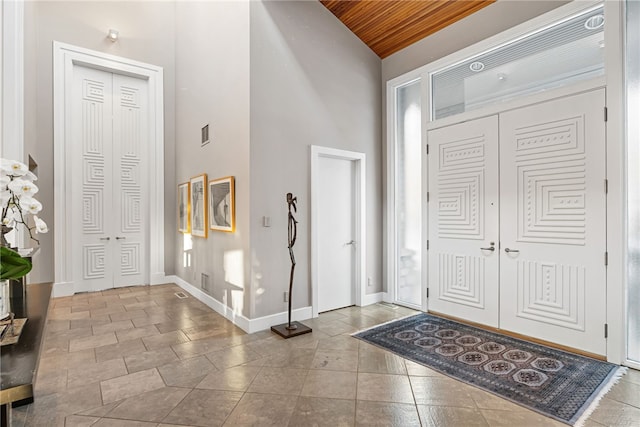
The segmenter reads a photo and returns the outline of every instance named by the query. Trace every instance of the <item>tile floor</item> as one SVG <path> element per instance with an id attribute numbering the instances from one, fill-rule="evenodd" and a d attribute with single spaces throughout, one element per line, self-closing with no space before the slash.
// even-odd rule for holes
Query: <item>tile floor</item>
<path id="1" fill-rule="evenodd" d="M 380 304 L 363 308 L 351 307 L 328 313 L 307 322 L 314 332 L 286 341 L 268 331 L 246 334 L 194 298 L 178 299 L 173 293 L 182 290 L 173 284 L 150 287 L 131 287 L 52 300 L 37 381 L 35 403 L 13 410 L 14 426 L 108 426 L 112 427 L 253 425 L 258 426 L 420 426 L 560 426 L 564 425 L 350 337 L 357 330 L 411 314 L 412 310 Z M 640 426 L 640 371 L 632 371 L 610 392 L 588 421 L 587 426 Z"/>

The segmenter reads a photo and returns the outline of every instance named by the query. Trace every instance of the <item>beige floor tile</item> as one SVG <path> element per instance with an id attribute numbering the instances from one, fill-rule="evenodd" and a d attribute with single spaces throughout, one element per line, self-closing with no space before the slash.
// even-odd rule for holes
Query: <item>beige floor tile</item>
<path id="1" fill-rule="evenodd" d="M 117 339 L 114 332 L 109 332 L 104 334 L 81 338 L 75 339 L 71 339 L 69 345 L 69 351 L 72 352 L 88 349 L 99 347 L 112 344 L 117 343 Z"/>
<path id="2" fill-rule="evenodd" d="M 111 321 L 108 315 L 88 319 L 70 320 L 70 330 L 73 330 L 87 328 L 91 328 L 92 326 L 103 325 L 108 323 Z"/>
<path id="3" fill-rule="evenodd" d="M 416 406 L 411 404 L 390 403 L 378 402 L 356 401 L 356 425 L 364 427 L 373 426 L 386 426 L 391 427 L 395 426 L 410 427 L 416 427 L 420 426 L 420 421 Z"/>
<path id="4" fill-rule="evenodd" d="M 209 373 L 196 387 L 203 389 L 238 391 L 245 391 L 258 374 L 262 368 L 258 367 L 241 366 L 237 366 L 222 371 Z"/>
<path id="5" fill-rule="evenodd" d="M 94 335 L 99 335 L 111 332 L 126 330 L 134 328 L 134 326 L 131 320 L 122 320 L 120 321 L 112 322 L 101 325 L 92 326 Z"/>
<path id="6" fill-rule="evenodd" d="M 100 318 L 106 316 L 104 315 L 109 315 L 117 313 L 121 313 L 125 311 L 125 310 L 124 306 L 120 305 L 116 305 L 112 306 L 108 306 L 104 308 L 91 311 L 91 317 L 94 318 Z"/>
<path id="7" fill-rule="evenodd" d="M 67 369 L 54 369 L 47 371 L 40 371 L 38 372 L 34 390 L 36 396 L 39 396 L 53 393 L 57 393 L 66 391 L 67 385 Z"/>
<path id="8" fill-rule="evenodd" d="M 628 427 L 640 427 L 640 409 L 633 406 L 624 404 L 614 400 L 604 397 L 600 402 L 597 408 L 590 417 L 593 421 L 609 426 Z"/>
<path id="9" fill-rule="evenodd" d="M 197 356 L 197 357 L 181 360 L 163 365 L 158 367 L 159 372 L 167 386 L 186 387 L 193 388 L 204 379 L 205 376 L 212 372 L 216 372 L 219 370 L 204 356 Z"/>
<path id="10" fill-rule="evenodd" d="M 606 396 L 609 399 L 615 400 L 619 402 L 634 406 L 640 409 L 640 384 L 636 384 L 628 381 L 621 381 L 613 387 Z"/>
<path id="11" fill-rule="evenodd" d="M 101 405 L 100 389 L 98 383 L 93 383 L 79 387 L 69 388 L 63 392 L 50 394 L 38 397 L 31 406 L 28 416 L 27 424 L 38 426 L 48 426 L 55 419 L 57 423 L 60 416 L 63 420 L 67 416 Z"/>
<path id="12" fill-rule="evenodd" d="M 132 373 L 161 366 L 178 360 L 178 358 L 171 348 L 172 347 L 166 347 L 126 356 L 124 358 L 128 372 Z"/>
<path id="13" fill-rule="evenodd" d="M 422 423 L 423 427 L 457 427 L 461 426 L 470 427 L 485 427 L 489 425 L 480 411 L 476 409 L 456 407 L 450 407 L 438 406 L 434 407 L 418 405 L 418 410 Z M 506 424 L 512 426 L 522 426 L 522 424 L 515 423 L 513 424 Z"/>
<path id="14" fill-rule="evenodd" d="M 147 315 L 143 309 L 138 309 L 140 310 L 135 310 L 116 313 L 110 314 L 109 316 L 112 322 L 116 322 L 126 320 L 130 320 L 138 318 L 146 317 Z"/>
<path id="15" fill-rule="evenodd" d="M 410 377 L 411 384 L 417 405 L 463 407 L 473 409 L 477 409 L 476 403 L 472 397 L 470 387 L 453 379 L 436 377 Z"/>
<path id="16" fill-rule="evenodd" d="M 92 426 L 95 427 L 156 427 L 158 423 L 152 423 L 140 421 L 124 420 L 102 418 Z"/>
<path id="17" fill-rule="evenodd" d="M 312 397 L 299 397 L 295 408 L 289 422 L 288 427 L 306 427 L 310 426 L 343 427 L 351 426 L 355 425 L 355 400 L 342 400 Z"/>
<path id="18" fill-rule="evenodd" d="M 311 366 L 312 369 L 323 369 L 343 371 L 357 371 L 358 365 L 358 352 L 349 350 L 317 350 Z"/>
<path id="19" fill-rule="evenodd" d="M 193 341 L 189 341 L 187 337 L 181 331 L 173 333 L 178 333 L 184 335 L 185 340 L 178 343 L 172 344 L 172 347 L 180 359 L 184 359 L 213 352 L 228 347 L 226 341 L 220 339 L 210 338 Z"/>
<path id="20" fill-rule="evenodd" d="M 621 381 L 629 382 L 640 385 L 640 370 L 633 369 L 629 367 L 626 373 L 622 378 Z"/>
<path id="21" fill-rule="evenodd" d="M 105 405 L 101 405 L 78 413 L 79 415 L 83 415 L 88 416 L 101 418 L 106 416 L 110 412 L 123 401 L 117 401 Z"/>
<path id="22" fill-rule="evenodd" d="M 157 389 L 165 387 L 163 380 L 156 369 L 148 369 L 150 370 L 142 371 L 100 382 L 103 402 L 105 404 L 128 398 L 137 395 Z"/>
<path id="23" fill-rule="evenodd" d="M 123 342 L 95 348 L 95 357 L 97 362 L 102 362 L 107 360 L 121 358 L 130 355 L 147 351 L 147 349 L 144 345 L 141 339 L 136 339 Z"/>
<path id="24" fill-rule="evenodd" d="M 407 403 L 414 403 L 414 400 L 409 380 L 406 376 L 382 374 L 358 373 L 357 392 L 357 400 L 363 400 L 384 402 Z"/>
<path id="25" fill-rule="evenodd" d="M 425 366 L 409 360 L 405 360 L 405 365 L 409 376 L 431 376 L 435 377 L 446 378 L 446 376 L 436 371 Z"/>
<path id="26" fill-rule="evenodd" d="M 222 426 L 242 397 L 243 393 L 239 392 L 211 390 L 207 390 L 193 389 L 181 402 L 163 421 L 164 423 L 183 424 L 206 427 L 213 426 Z"/>
<path id="27" fill-rule="evenodd" d="M 94 349 L 88 349 L 70 353 L 50 355 L 42 355 L 38 367 L 38 372 L 45 372 L 56 371 L 62 369 L 66 369 L 70 367 L 78 367 L 87 364 L 92 364 L 96 362 L 96 354 Z"/>
<path id="28" fill-rule="evenodd" d="M 164 322 L 155 324 L 156 328 L 162 333 L 165 333 L 184 329 L 192 328 L 198 325 L 195 322 L 188 318 L 178 318 L 174 319 Z"/>
<path id="29" fill-rule="evenodd" d="M 154 422 L 160 422 L 189 394 L 190 390 L 185 388 L 165 387 L 159 389 L 131 397 L 123 401 L 107 414 L 106 417 L 113 418 Z"/>
<path id="30" fill-rule="evenodd" d="M 147 315 L 143 317 L 138 317 L 131 319 L 134 325 L 138 328 L 143 326 L 147 326 L 161 323 L 170 321 L 171 319 L 163 313 L 159 314 L 153 314 L 151 315 L 147 313 Z"/>
<path id="31" fill-rule="evenodd" d="M 47 335 L 49 335 L 54 332 L 59 332 L 68 331 L 70 328 L 70 320 L 52 320 L 54 319 L 47 321 L 46 329 L 47 333 Z"/>
<path id="32" fill-rule="evenodd" d="M 300 369 L 310 369 L 317 351 L 313 349 L 299 348 L 291 348 L 285 352 L 277 353 L 245 363 L 250 366 L 284 367 Z"/>
<path id="33" fill-rule="evenodd" d="M 233 426 L 238 425 L 245 425 L 266 427 L 269 426 L 279 427 L 287 425 L 292 415 L 297 403 L 297 397 L 292 397 L 282 398 L 284 396 L 268 394 L 245 393 L 242 398 L 226 421 L 225 425 Z"/>
<path id="34" fill-rule="evenodd" d="M 255 378 L 249 387 L 248 392 L 259 393 L 283 394 L 292 395 L 299 395 L 303 387 L 308 370 L 301 369 L 281 368 L 264 367 Z"/>
<path id="35" fill-rule="evenodd" d="M 512 411 L 490 410 L 483 409 L 479 410 L 490 427 L 509 427 L 513 426 L 532 427 L 559 427 L 566 426 L 566 424 L 559 422 L 526 409 L 519 411 Z M 435 408 L 431 407 L 432 415 Z M 470 409 L 465 410 L 472 411 Z"/>
<path id="36" fill-rule="evenodd" d="M 319 350 L 346 350 L 357 351 L 359 346 L 359 340 L 348 335 L 340 335 L 331 337 L 319 340 L 317 348 Z"/>
<path id="37" fill-rule="evenodd" d="M 91 365 L 85 365 L 78 367 L 70 367 L 68 371 L 68 387 L 76 387 L 84 384 L 88 384 L 122 376 L 128 374 L 127 369 L 122 359 L 114 359 Z"/>
<path id="38" fill-rule="evenodd" d="M 317 397 L 323 397 L 337 399 L 356 399 L 357 377 L 357 373 L 351 372 L 320 370 L 310 370 L 307 375 L 301 394 L 302 396 Z"/>
<path id="39" fill-rule="evenodd" d="M 223 369 L 247 363 L 262 357 L 260 355 L 245 345 L 240 345 L 212 352 L 206 354 L 207 359 L 213 363 L 218 369 Z"/>
<path id="40" fill-rule="evenodd" d="M 130 329 L 124 330 L 115 331 L 118 342 L 122 343 L 123 342 L 141 338 L 149 337 L 159 335 L 161 334 L 153 324 L 148 326 L 138 327 Z"/>
<path id="41" fill-rule="evenodd" d="M 185 334 L 180 331 L 174 331 L 154 336 L 142 338 L 143 343 L 144 343 L 148 350 L 152 350 L 187 342 L 189 341 Z"/>
<path id="42" fill-rule="evenodd" d="M 65 427 L 88 427 L 93 425 L 101 418 L 95 417 L 83 416 L 79 415 L 73 415 L 65 417 Z"/>
<path id="43" fill-rule="evenodd" d="M 380 373 L 407 375 L 407 370 L 403 358 L 386 351 L 377 348 L 372 350 L 364 350 L 359 351 L 358 372 Z"/>

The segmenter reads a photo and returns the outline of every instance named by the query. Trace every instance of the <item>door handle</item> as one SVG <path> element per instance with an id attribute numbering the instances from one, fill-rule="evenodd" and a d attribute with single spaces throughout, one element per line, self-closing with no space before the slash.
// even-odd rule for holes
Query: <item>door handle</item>
<path id="1" fill-rule="evenodd" d="M 99 238 L 99 240 L 104 240 L 109 241 L 110 239 L 110 237 L 101 237 L 103 238 Z"/>
<path id="2" fill-rule="evenodd" d="M 485 248 L 481 247 L 480 249 L 482 250 L 495 251 L 495 247 L 491 246 L 492 247 Z"/>
<path id="3" fill-rule="evenodd" d="M 352 240 L 348 242 L 344 245 L 354 245 L 356 243 L 355 240 Z"/>
<path id="4" fill-rule="evenodd" d="M 116 237 L 116 240 L 123 240 L 127 238 L 125 237 L 120 236 Z"/>
<path id="5" fill-rule="evenodd" d="M 508 253 L 519 253 L 519 250 L 512 249 L 508 248 L 505 248 L 505 252 Z"/>

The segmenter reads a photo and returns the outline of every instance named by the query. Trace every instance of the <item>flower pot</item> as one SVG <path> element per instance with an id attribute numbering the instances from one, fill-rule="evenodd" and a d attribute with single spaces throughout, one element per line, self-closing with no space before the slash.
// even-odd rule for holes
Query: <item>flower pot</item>
<path id="1" fill-rule="evenodd" d="M 10 285 L 9 280 L 2 280 L 0 283 L 0 321 L 10 316 L 11 311 L 10 302 Z"/>

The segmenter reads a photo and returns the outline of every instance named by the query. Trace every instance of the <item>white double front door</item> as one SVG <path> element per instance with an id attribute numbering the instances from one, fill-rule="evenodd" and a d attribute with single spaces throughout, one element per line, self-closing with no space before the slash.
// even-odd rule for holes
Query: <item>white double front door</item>
<path id="1" fill-rule="evenodd" d="M 73 68 L 73 84 L 71 88 L 71 116 L 69 125 L 72 150 L 66 154 L 72 168 L 67 186 L 72 193 L 72 206 L 69 224 L 73 231 L 73 248 L 75 291 L 95 291 L 115 287 L 148 283 L 147 227 L 146 178 L 148 134 L 148 83 L 144 80 L 76 65 Z"/>
<path id="2" fill-rule="evenodd" d="M 602 355 L 606 354 L 605 324 L 606 278 L 606 203 L 605 180 L 606 149 L 604 112 L 605 90 L 596 90 L 434 130 L 428 132 L 429 153 L 429 292 L 429 310 Z"/>

